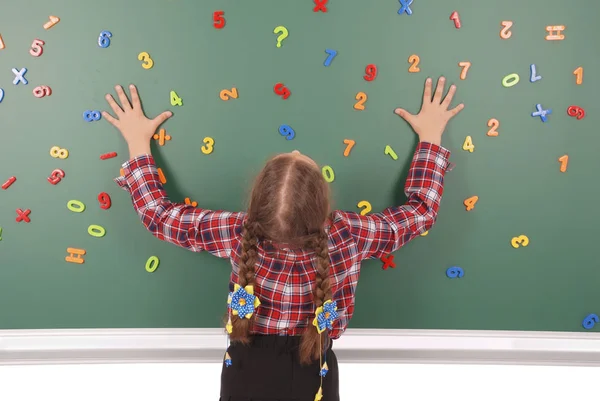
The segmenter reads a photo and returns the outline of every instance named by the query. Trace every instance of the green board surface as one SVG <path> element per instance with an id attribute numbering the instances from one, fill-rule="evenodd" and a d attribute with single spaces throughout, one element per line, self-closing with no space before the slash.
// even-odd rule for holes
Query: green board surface
<path id="1" fill-rule="evenodd" d="M 196 254 L 153 238 L 140 223 L 127 194 L 112 181 L 127 156 L 127 146 L 117 131 L 105 121 L 85 122 L 81 115 L 86 110 L 107 110 L 104 97 L 117 84 L 137 83 L 147 114 L 154 116 L 168 108 L 176 114 L 163 126 L 173 139 L 152 149 L 168 180 L 166 188 L 172 201 L 188 198 L 209 209 L 243 210 L 252 180 L 269 156 L 297 149 L 336 171 L 332 184 L 335 208 L 358 211 L 357 202 L 368 200 L 374 212 L 404 201 L 403 184 L 417 140 L 409 126 L 392 112 L 400 106 L 417 113 L 425 78 L 443 75 L 459 86 L 455 103 L 464 102 L 467 108 L 449 124 L 443 140 L 457 168 L 447 174 L 438 222 L 426 237 L 419 237 L 395 254 L 396 269 L 382 270 L 380 261 L 363 262 L 352 328 L 388 328 L 579 331 L 585 315 L 600 312 L 600 270 L 597 256 L 600 216 L 594 204 L 600 193 L 597 181 L 600 111 L 594 96 L 599 90 L 600 54 L 593 49 L 600 34 L 600 3 L 587 1 L 531 0 L 479 1 L 413 0 L 412 15 L 398 15 L 399 1 L 329 0 L 327 13 L 313 11 L 313 1 L 278 1 L 107 0 L 101 1 L 33 0 L 3 4 L 0 16 L 0 32 L 6 47 L 0 51 L 0 87 L 6 92 L 0 106 L 0 182 L 16 175 L 18 181 L 0 193 L 0 328 L 219 327 L 225 311 L 230 263 L 204 253 Z M 546 41 L 546 25 L 566 25 L 563 41 Z M 85 264 L 66 263 L 67 247 L 86 249 Z M 11 69 L 26 67 L 29 85 L 13 85 Z M 293 94 L 285 101 L 273 93 L 273 85 L 282 81 Z M 546 123 L 531 115 L 537 103 L 552 111 Z M 102 211 L 96 198 L 101 191 L 111 194 L 113 207 Z M 45 41 L 43 55 L 34 58 L 28 51 L 35 38 Z M 566 113 L 570 104 L 585 108 L 587 116 L 579 121 Z M 513 21 L 512 36 L 505 41 L 499 36 L 503 19 Z M 15 222 L 16 208 L 31 209 L 31 223 Z M 95 239 L 86 232 L 92 223 L 105 227 L 107 236 Z M 156 272 L 147 274 L 144 263 L 152 254 L 161 258 Z M 56 187 L 45 180 L 58 167 L 67 175 Z M 74 198 L 87 205 L 84 213 L 72 213 L 65 205 Z M 282 123 L 291 126 L 297 135 L 289 142 L 277 132 Z M 53 95 L 37 99 L 31 92 L 39 85 L 51 86 Z M 274 27 L 285 26 L 290 34 L 278 49 Z M 466 274 L 458 280 L 445 277 L 447 267 L 460 266 Z M 376 64 L 379 74 L 371 83 L 362 78 L 368 64 Z M 207 135 L 215 140 L 214 152 L 208 156 L 199 151 Z M 357 92 L 368 94 L 365 111 L 353 110 Z M 154 61 L 153 69 L 142 69 L 138 54 L 147 51 Z M 100 48 L 96 41 L 103 30 L 112 32 L 110 47 Z M 49 156 L 53 145 L 68 149 L 69 157 L 63 160 Z M 224 10 L 225 28 L 213 28 L 213 11 Z M 502 78 L 516 72 L 521 82 L 510 88 L 502 87 Z M 530 245 L 514 250 L 510 239 L 525 234 Z M 239 98 L 221 101 L 219 91 L 236 87 Z M 420 72 L 408 73 L 410 55 L 419 55 Z M 480 198 L 473 211 L 466 211 L 462 201 L 476 194 Z M 498 137 L 486 136 L 491 118 L 499 120 Z M 169 94 L 173 89 L 183 100 L 183 106 L 171 107 Z M 344 138 L 357 141 L 349 157 L 344 157 Z M 473 137 L 474 153 L 461 150 L 467 134 Z M 61 18 L 49 31 L 42 27 L 50 14 Z M 530 83 L 530 64 L 535 64 L 542 80 Z M 568 171 L 560 173 L 558 157 L 569 155 Z M 573 70 L 584 67 L 584 83 L 577 86 Z M 462 60 L 472 64 L 465 81 L 460 78 Z M 449 17 L 455 9 L 463 26 L 457 30 Z M 326 68 L 326 49 L 336 49 L 337 55 Z M 383 153 L 387 144 L 399 155 L 396 161 Z M 100 154 L 118 152 L 116 159 L 100 160 Z"/>

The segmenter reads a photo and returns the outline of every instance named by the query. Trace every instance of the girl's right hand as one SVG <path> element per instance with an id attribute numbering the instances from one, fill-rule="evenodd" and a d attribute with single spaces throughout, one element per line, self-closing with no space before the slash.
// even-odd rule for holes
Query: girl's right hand
<path id="1" fill-rule="evenodd" d="M 445 77 L 440 77 L 438 81 L 436 90 L 432 100 L 432 79 L 428 78 L 425 84 L 422 107 L 418 115 L 414 115 L 401 108 L 397 108 L 394 112 L 408 122 L 419 137 L 420 142 L 427 142 L 440 145 L 442 135 L 449 120 L 460 112 L 464 108 L 464 104 L 460 104 L 455 108 L 448 110 L 453 97 L 456 91 L 456 85 L 451 85 L 447 95 L 442 99 L 444 91 Z"/>

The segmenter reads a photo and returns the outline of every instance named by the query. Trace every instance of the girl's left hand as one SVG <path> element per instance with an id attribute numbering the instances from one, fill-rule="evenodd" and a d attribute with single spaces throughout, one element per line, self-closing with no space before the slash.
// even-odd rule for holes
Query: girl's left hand
<path id="1" fill-rule="evenodd" d="M 115 88 L 121 103 L 120 107 L 111 94 L 107 94 L 106 99 L 117 117 L 114 117 L 106 111 L 101 112 L 103 117 L 120 131 L 129 146 L 130 156 L 132 158 L 142 154 L 150 154 L 150 140 L 160 125 L 173 115 L 171 111 L 165 111 L 153 119 L 147 118 L 142 109 L 140 100 L 137 89 L 134 85 L 130 85 L 131 99 L 131 104 L 121 85 L 117 85 Z"/>

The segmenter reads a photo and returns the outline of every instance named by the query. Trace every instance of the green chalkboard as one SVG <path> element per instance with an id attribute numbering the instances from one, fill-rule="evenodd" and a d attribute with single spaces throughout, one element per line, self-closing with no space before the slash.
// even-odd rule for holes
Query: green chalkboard
<path id="1" fill-rule="evenodd" d="M 587 1 L 537 0 L 471 1 L 413 0 L 410 14 L 399 15 L 400 1 L 329 0 L 326 13 L 313 11 L 313 1 L 80 0 L 31 0 L 4 4 L 0 13 L 0 33 L 6 48 L 0 50 L 0 87 L 6 92 L 0 106 L 0 182 L 16 175 L 16 183 L 0 193 L 0 328 L 218 327 L 225 311 L 230 263 L 203 253 L 196 254 L 152 238 L 139 221 L 127 194 L 112 182 L 128 155 L 123 139 L 106 121 L 84 122 L 84 110 L 106 110 L 104 95 L 117 84 L 137 83 L 146 112 L 153 116 L 169 108 L 176 114 L 164 126 L 172 140 L 152 149 L 167 178 L 166 189 L 174 202 L 189 198 L 207 209 L 243 210 L 252 179 L 269 156 L 297 149 L 335 170 L 335 181 L 331 183 L 335 208 L 359 211 L 356 203 L 367 199 L 375 212 L 404 201 L 403 184 L 417 139 L 407 124 L 392 113 L 398 105 L 417 113 L 425 77 L 444 75 L 459 87 L 455 102 L 464 102 L 467 108 L 449 125 L 443 141 L 457 167 L 448 174 L 438 222 L 426 237 L 419 237 L 395 254 L 396 269 L 383 270 L 381 261 L 364 262 L 352 328 L 382 328 L 579 331 L 585 315 L 600 312 L 600 267 L 597 256 L 600 216 L 594 205 L 600 194 L 597 182 L 600 110 L 593 96 L 599 92 L 600 59 L 594 40 L 600 37 L 600 3 Z M 67 247 L 86 249 L 85 264 L 66 263 Z M 566 25 L 563 41 L 546 41 L 547 25 Z M 14 85 L 11 70 L 25 68 L 29 85 Z M 531 115 L 538 103 L 553 112 L 545 123 Z M 292 91 L 287 101 L 274 94 L 272 88 L 280 81 Z M 97 200 L 99 192 L 111 194 L 113 206 L 102 211 Z M 358 91 L 369 95 L 364 112 L 353 109 Z M 16 222 L 16 208 L 31 209 L 31 223 Z M 291 126 L 297 135 L 290 142 L 277 132 L 282 123 Z M 79 200 L 87 206 L 83 213 L 73 213 L 66 208 L 68 200 Z M 155 62 L 152 69 L 142 69 L 138 54 L 147 51 Z M 98 36 L 103 29 L 112 32 L 110 47 L 98 47 Z M 103 239 L 88 235 L 87 228 L 94 223 L 107 229 Z M 41 57 L 28 53 L 34 38 L 45 41 Z M 39 85 L 51 86 L 52 95 L 37 99 L 31 92 Z M 67 175 L 54 187 L 46 179 L 58 167 Z M 214 153 L 205 156 L 200 150 L 206 136 L 214 138 Z M 156 254 L 161 264 L 153 274 L 145 271 L 146 260 Z M 290 32 L 279 49 L 274 28 L 282 25 Z M 363 78 L 367 64 L 376 64 L 378 75 L 371 83 Z M 511 88 L 502 87 L 503 77 L 516 72 L 521 80 Z M 219 91 L 236 87 L 239 98 L 221 101 Z M 514 250 L 510 239 L 527 234 L 530 244 Z M 213 12 L 224 10 L 225 28 L 213 27 Z M 50 157 L 52 146 L 69 149 L 68 159 Z M 513 21 L 510 39 L 501 39 L 502 20 Z M 461 266 L 464 278 L 446 278 L 447 267 Z M 581 121 L 566 112 L 572 104 L 586 109 Z M 498 137 L 486 136 L 491 118 L 499 120 Z M 409 73 L 409 56 L 418 54 L 420 72 Z M 169 94 L 173 89 L 183 100 L 183 106 L 171 107 Z M 357 141 L 349 156 L 344 158 L 344 138 Z M 474 195 L 480 200 L 468 213 L 462 201 Z M 568 171 L 561 172 L 558 157 L 569 155 Z M 476 146 L 472 153 L 462 149 L 467 134 Z M 530 83 L 530 65 L 534 63 L 541 80 Z M 460 79 L 462 61 L 472 63 L 465 80 Z M 325 67 L 326 49 L 337 50 L 337 56 Z M 583 84 L 577 85 L 574 69 L 584 67 Z M 60 22 L 45 31 L 49 15 L 59 16 Z M 460 14 L 461 28 L 457 29 L 450 17 L 454 10 Z M 387 144 L 399 155 L 396 161 L 383 153 Z M 117 151 L 118 157 L 100 161 L 100 154 Z"/>

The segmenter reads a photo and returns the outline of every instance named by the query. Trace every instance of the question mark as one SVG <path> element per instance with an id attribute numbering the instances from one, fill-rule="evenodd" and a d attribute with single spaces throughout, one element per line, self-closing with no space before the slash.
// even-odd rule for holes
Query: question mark
<path id="1" fill-rule="evenodd" d="M 361 201 L 356 205 L 360 208 L 365 208 L 359 213 L 363 216 L 364 216 L 372 210 L 372 208 L 371 204 L 367 201 Z"/>
<path id="2" fill-rule="evenodd" d="M 279 26 L 275 28 L 273 32 L 274 33 L 276 34 L 281 32 L 281 36 L 280 34 L 277 38 L 277 46 L 278 48 L 281 47 L 281 43 L 284 39 L 288 37 L 288 29 L 283 26 Z"/>

